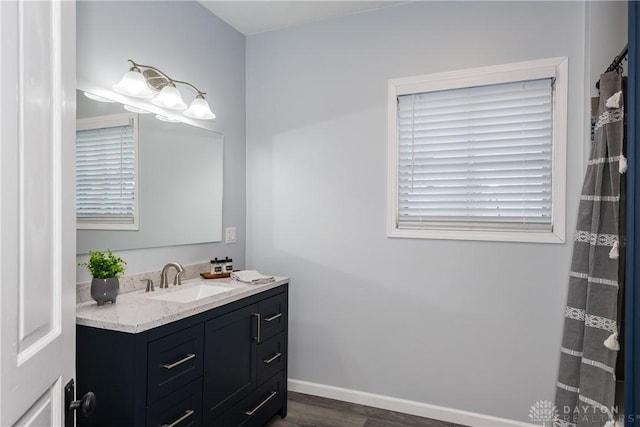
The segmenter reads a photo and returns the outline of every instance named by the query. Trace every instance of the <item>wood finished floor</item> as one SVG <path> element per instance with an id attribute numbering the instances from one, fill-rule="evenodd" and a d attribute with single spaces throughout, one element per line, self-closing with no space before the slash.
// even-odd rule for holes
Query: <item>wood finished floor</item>
<path id="1" fill-rule="evenodd" d="M 459 425 L 431 419 L 365 406 L 329 399 L 298 393 L 288 392 L 288 416 L 283 420 L 277 415 L 265 426 L 270 427 L 464 427 Z"/>

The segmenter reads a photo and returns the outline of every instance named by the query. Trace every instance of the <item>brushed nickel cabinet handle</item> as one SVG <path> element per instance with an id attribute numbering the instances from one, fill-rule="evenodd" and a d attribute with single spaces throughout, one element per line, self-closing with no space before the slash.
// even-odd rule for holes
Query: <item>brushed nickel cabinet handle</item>
<path id="1" fill-rule="evenodd" d="M 192 410 L 186 410 L 184 415 L 179 418 L 170 424 L 163 424 L 162 427 L 174 427 L 178 425 L 178 424 L 192 416 L 195 412 Z"/>
<path id="2" fill-rule="evenodd" d="M 189 353 L 182 359 L 170 364 L 162 364 L 161 366 L 164 368 L 169 370 L 196 357 L 196 354 L 192 353 Z"/>
<path id="3" fill-rule="evenodd" d="M 253 315 L 257 320 L 257 335 L 256 340 L 259 344 L 261 341 L 261 315 L 258 313 L 254 313 Z"/>
<path id="4" fill-rule="evenodd" d="M 280 357 L 281 357 L 282 354 L 279 352 L 275 354 L 275 355 L 268 359 L 264 359 L 263 361 L 265 364 L 269 364 L 271 363 Z"/>
<path id="5" fill-rule="evenodd" d="M 278 313 L 278 314 L 272 316 L 264 319 L 266 322 L 270 322 L 279 318 L 282 316 L 282 313 Z"/>
<path id="6" fill-rule="evenodd" d="M 278 393 L 276 391 L 272 391 L 270 395 L 257 406 L 252 410 L 248 411 L 245 412 L 246 415 L 251 416 L 256 412 L 270 400 Z"/>

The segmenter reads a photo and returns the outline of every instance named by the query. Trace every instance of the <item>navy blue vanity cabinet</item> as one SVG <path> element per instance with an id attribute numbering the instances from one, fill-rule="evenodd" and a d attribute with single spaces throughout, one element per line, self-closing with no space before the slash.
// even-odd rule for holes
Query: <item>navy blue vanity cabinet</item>
<path id="1" fill-rule="evenodd" d="M 275 415 L 286 416 L 288 285 L 278 287 L 160 327 L 134 334 L 77 325 L 77 396 L 92 390 L 96 395 L 96 410 L 89 418 L 78 418 L 77 426 L 145 426 L 152 427 L 173 426 L 177 427 L 198 426 L 262 426 Z"/>
<path id="2" fill-rule="evenodd" d="M 205 426 L 233 425 L 261 426 L 276 413 L 286 417 L 286 355 L 287 293 L 280 293 L 229 314 L 212 319 L 205 323 L 205 362 L 204 371 L 207 381 L 204 385 Z M 226 343 L 223 347 L 219 343 Z"/>

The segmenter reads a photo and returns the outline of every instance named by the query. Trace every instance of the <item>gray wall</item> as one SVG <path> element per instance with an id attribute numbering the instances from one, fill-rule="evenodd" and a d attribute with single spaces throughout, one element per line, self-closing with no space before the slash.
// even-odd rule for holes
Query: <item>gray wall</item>
<path id="1" fill-rule="evenodd" d="M 127 58 L 137 62 L 156 66 L 174 78 L 190 82 L 207 92 L 207 98 L 217 116 L 210 129 L 224 134 L 224 179 L 223 226 L 237 226 L 237 244 L 215 243 L 124 251 L 118 253 L 128 261 L 127 274 L 158 269 L 168 261 L 175 260 L 185 264 L 206 261 L 214 257 L 232 256 L 236 267 L 243 268 L 245 255 L 245 213 L 246 209 L 245 160 L 245 37 L 212 14 L 199 3 L 190 1 L 170 2 L 80 1 L 77 6 L 77 72 L 78 86 L 82 88 L 99 87 L 108 88 L 119 80 L 128 67 Z M 78 282 L 90 277 L 84 269 L 78 269 Z M 168 195 L 166 203 L 172 203 Z"/>
<path id="2" fill-rule="evenodd" d="M 403 239 L 386 238 L 387 80 L 391 78 L 568 55 L 570 63 L 567 182 L 568 230 L 574 230 L 582 172 L 585 87 L 585 4 L 578 2 L 418 2 L 413 4 L 247 37 L 247 265 L 267 273 L 291 276 L 289 374 L 291 378 L 525 421 L 531 405 L 542 399 L 553 399 L 573 234 L 568 232 L 568 243 L 562 245 Z"/>
<path id="3" fill-rule="evenodd" d="M 615 56 L 619 54 L 627 43 L 627 13 L 628 5 L 627 1 L 590 1 L 586 3 L 587 23 L 589 30 L 586 49 L 590 73 L 589 77 L 589 89 L 592 96 L 598 96 L 598 92 L 594 84 L 610 64 Z"/>
<path id="4" fill-rule="evenodd" d="M 590 1 L 585 4 L 587 33 L 585 42 L 586 62 L 589 72 L 585 92 L 592 97 L 597 97 L 598 93 L 595 83 L 627 43 L 627 10 L 628 6 L 627 1 Z M 587 126 L 584 140 L 585 144 L 584 155 L 585 163 L 589 156 L 590 138 L 590 130 Z M 585 116 L 588 121 L 591 116 L 590 104 L 585 102 Z M 628 64 L 623 61 L 623 65 Z"/>

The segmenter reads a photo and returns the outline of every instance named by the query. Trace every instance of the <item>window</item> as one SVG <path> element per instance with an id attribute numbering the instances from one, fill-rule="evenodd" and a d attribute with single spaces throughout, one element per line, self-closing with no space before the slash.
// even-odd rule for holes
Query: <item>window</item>
<path id="1" fill-rule="evenodd" d="M 394 237 L 563 243 L 565 236 L 565 187 L 567 84 L 567 58 L 555 58 L 543 60 L 389 80 L 389 236 Z"/>
<path id="2" fill-rule="evenodd" d="M 77 120 L 76 141 L 76 207 L 77 229 L 138 230 L 137 163 L 137 117 L 132 114 L 122 114 L 83 119 Z"/>

